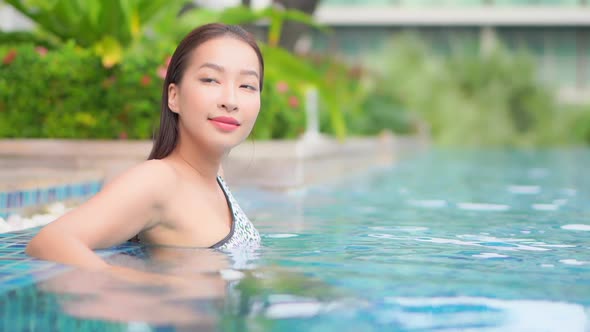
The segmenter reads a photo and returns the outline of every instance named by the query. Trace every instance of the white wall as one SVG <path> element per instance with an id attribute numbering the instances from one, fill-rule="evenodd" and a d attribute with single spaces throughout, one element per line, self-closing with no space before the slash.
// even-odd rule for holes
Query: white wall
<path id="1" fill-rule="evenodd" d="M 33 27 L 33 23 L 27 18 L 23 16 L 15 10 L 10 6 L 0 1 L 0 30 L 8 31 L 21 30 L 28 30 Z"/>

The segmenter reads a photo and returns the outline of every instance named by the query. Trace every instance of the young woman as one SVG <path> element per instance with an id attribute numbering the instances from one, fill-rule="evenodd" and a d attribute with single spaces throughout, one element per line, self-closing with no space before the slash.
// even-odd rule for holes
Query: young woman
<path id="1" fill-rule="evenodd" d="M 199 27 L 188 34 L 180 43 L 172 56 L 164 82 L 160 126 L 149 160 L 129 170 L 111 182 L 99 193 L 85 203 L 44 227 L 31 241 L 26 250 L 29 255 L 42 259 L 89 268 L 109 267 L 107 263 L 94 253 L 93 249 L 107 248 L 134 238 L 146 244 L 168 246 L 228 249 L 260 246 L 260 236 L 233 198 L 220 174 L 222 158 L 234 147 L 246 139 L 253 127 L 260 108 L 260 95 L 263 85 L 264 64 L 261 53 L 253 37 L 240 27 L 214 23 Z"/>

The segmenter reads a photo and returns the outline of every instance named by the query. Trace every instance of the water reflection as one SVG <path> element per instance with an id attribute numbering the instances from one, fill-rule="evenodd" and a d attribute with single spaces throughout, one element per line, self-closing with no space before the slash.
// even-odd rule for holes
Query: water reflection
<path id="1" fill-rule="evenodd" d="M 43 282 L 38 286 L 44 291 L 59 295 L 59 304 L 64 313 L 81 318 L 124 322 L 131 321 L 138 321 L 156 325 L 172 324 L 176 326 L 195 325 L 212 327 L 217 323 L 216 312 L 221 300 L 227 295 L 227 287 L 230 282 L 223 279 L 218 271 L 230 268 L 228 256 L 222 253 L 209 250 L 152 247 L 145 248 L 135 256 L 120 254 L 111 257 L 107 260 L 117 267 L 110 270 L 97 272 L 79 269 L 75 269 Z"/>
<path id="2" fill-rule="evenodd" d="M 293 317 L 313 316 L 319 313 L 326 303 L 332 303 L 345 295 L 319 279 L 292 269 L 267 265 L 261 268 L 256 265 L 259 255 L 255 252 L 236 252 L 224 253 L 211 250 L 156 247 L 147 247 L 129 254 L 119 254 L 109 257 L 108 261 L 116 267 L 107 271 L 93 271 L 74 269 L 38 284 L 38 288 L 47 295 L 57 295 L 61 313 L 78 318 L 118 322 L 139 322 L 155 326 L 173 326 L 177 329 L 221 330 L 240 328 L 253 324 L 266 326 L 273 325 L 273 319 Z"/>

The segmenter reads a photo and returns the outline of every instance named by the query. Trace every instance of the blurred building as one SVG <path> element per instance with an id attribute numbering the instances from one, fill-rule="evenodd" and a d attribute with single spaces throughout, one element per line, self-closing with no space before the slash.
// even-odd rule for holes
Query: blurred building
<path id="1" fill-rule="evenodd" d="M 537 62 L 540 78 L 558 89 L 560 98 L 567 101 L 590 101 L 590 0 L 321 0 L 316 16 L 319 21 L 333 27 L 336 33 L 328 40 L 316 42 L 316 47 L 337 47 L 350 57 L 354 58 L 377 48 L 393 34 L 410 30 L 416 32 L 430 44 L 436 53 L 447 54 L 454 50 L 466 52 L 484 52 L 493 47 L 497 41 L 514 50 L 523 49 L 529 52 Z"/>

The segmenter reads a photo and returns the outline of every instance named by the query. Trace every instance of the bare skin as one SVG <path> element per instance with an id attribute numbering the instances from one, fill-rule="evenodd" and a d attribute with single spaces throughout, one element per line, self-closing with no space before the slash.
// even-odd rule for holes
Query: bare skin
<path id="1" fill-rule="evenodd" d="M 191 247 L 209 247 L 224 238 L 230 231 L 232 218 L 229 206 L 216 178 L 219 173 L 222 159 L 231 149 L 246 139 L 252 129 L 260 108 L 259 73 L 260 69 L 256 52 L 247 44 L 234 38 L 222 37 L 205 42 L 192 52 L 191 58 L 180 83 L 170 84 L 168 104 L 171 110 L 179 115 L 179 142 L 171 154 L 164 159 L 146 161 L 127 171 L 106 185 L 103 190 L 85 203 L 46 226 L 32 239 L 26 250 L 30 256 L 91 269 L 111 267 L 94 253 L 94 249 L 108 248 L 124 242 L 139 233 L 141 241 L 149 244 Z M 228 130 L 219 127 L 212 119 L 220 116 L 231 117 L 240 122 L 236 129 Z"/>

